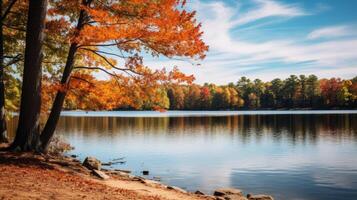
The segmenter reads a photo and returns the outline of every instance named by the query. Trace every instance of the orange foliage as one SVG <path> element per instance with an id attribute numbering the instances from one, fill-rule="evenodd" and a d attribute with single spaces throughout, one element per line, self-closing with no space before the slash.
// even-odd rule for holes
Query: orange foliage
<path id="1" fill-rule="evenodd" d="M 180 57 L 197 60 L 203 59 L 208 48 L 201 38 L 202 34 L 201 25 L 195 21 L 195 12 L 185 11 L 185 1 L 177 0 L 127 0 L 123 1 L 61 0 L 62 1 L 52 0 L 47 25 L 48 32 L 59 37 L 65 38 L 66 42 L 77 47 L 76 57 L 71 79 L 67 82 L 67 86 L 58 86 L 58 81 L 48 79 L 44 86 L 44 91 L 49 91 L 49 94 L 64 88 L 69 91 L 66 104 L 69 108 L 72 104 L 81 109 L 90 109 L 86 106 L 88 101 L 96 105 L 96 109 L 113 109 L 125 104 L 138 109 L 146 101 L 156 102 L 160 97 L 160 87 L 171 84 L 192 83 L 195 77 L 185 75 L 176 68 L 169 72 L 164 69 L 160 70 L 152 70 L 143 64 L 143 55 L 149 54 L 153 56 L 165 56 L 169 58 Z M 111 81 L 102 81 L 96 80 L 89 74 L 93 71 L 102 71 L 112 76 Z M 50 101 L 54 97 L 50 95 L 45 95 L 44 101 Z M 81 15 L 85 16 L 82 21 L 77 21 Z"/>

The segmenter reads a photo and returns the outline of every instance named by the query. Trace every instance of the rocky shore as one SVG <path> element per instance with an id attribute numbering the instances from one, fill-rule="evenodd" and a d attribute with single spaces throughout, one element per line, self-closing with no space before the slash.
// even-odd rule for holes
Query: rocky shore
<path id="1" fill-rule="evenodd" d="M 245 196 L 241 190 L 233 188 L 221 188 L 214 191 L 213 194 L 205 194 L 201 191 L 191 192 L 182 189 L 178 187 L 166 185 L 156 180 L 151 180 L 138 176 L 132 175 L 128 170 L 110 170 L 102 168 L 102 163 L 97 159 L 93 157 L 87 157 L 83 163 L 74 157 L 66 156 L 35 155 L 30 153 L 18 153 L 0 152 L 0 199 L 108 199 L 163 200 L 272 200 L 273 197 L 266 195 L 258 195 L 246 194 Z"/>
<path id="2" fill-rule="evenodd" d="M 109 170 L 101 168 L 102 164 L 99 160 L 93 157 L 87 157 L 84 161 L 82 165 L 86 167 L 87 169 L 92 170 L 93 175 L 94 175 L 101 179 L 106 180 L 110 179 L 110 177 L 115 177 L 126 178 L 132 181 L 139 181 L 139 182 L 152 187 L 158 187 L 164 189 L 174 190 L 181 193 L 195 195 L 203 197 L 207 199 L 224 200 L 273 200 L 273 197 L 269 195 L 257 194 L 259 195 L 248 194 L 245 196 L 241 190 L 234 188 L 221 188 L 214 191 L 212 195 L 206 194 L 198 190 L 196 192 L 192 193 L 178 187 L 165 185 L 158 181 L 152 180 L 147 179 L 139 176 L 134 176 L 130 174 L 130 171 L 120 170 Z M 144 176 L 149 173 L 148 171 L 143 171 Z"/>

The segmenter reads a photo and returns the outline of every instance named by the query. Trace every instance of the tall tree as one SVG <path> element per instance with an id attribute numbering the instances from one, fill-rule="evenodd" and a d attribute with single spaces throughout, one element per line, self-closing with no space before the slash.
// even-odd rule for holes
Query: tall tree
<path id="1" fill-rule="evenodd" d="M 41 147 L 44 151 L 47 148 L 54 133 L 60 114 L 65 98 L 66 94 L 66 90 L 58 90 L 49 116 L 41 135 L 40 142 L 41 140 Z M 62 76 L 61 81 L 61 85 L 67 85 L 70 79 L 70 75 L 73 69 L 73 65 L 75 61 L 75 55 L 79 45 L 77 41 L 72 41 L 70 45 L 66 62 Z M 79 10 L 79 15 L 77 24 L 74 30 L 74 37 L 79 36 L 80 32 L 84 26 L 88 21 L 88 15 L 84 8 L 90 4 L 92 0 L 83 0 L 81 5 L 83 8 Z M 73 4 L 69 4 L 72 6 L 79 6 L 75 4 Z"/>
<path id="2" fill-rule="evenodd" d="M 146 77 L 151 76 L 154 80 L 158 75 L 152 72 L 142 64 L 142 57 L 138 55 L 143 51 L 154 56 L 162 55 L 171 58 L 176 56 L 203 59 L 208 48 L 201 39 L 200 25 L 196 23 L 194 12 L 189 12 L 183 9 L 185 1 L 169 0 L 158 0 L 120 1 L 116 2 L 110 1 L 99 1 L 83 0 L 78 5 L 78 1 L 68 0 L 54 1 L 52 13 L 56 14 L 70 20 L 77 18 L 77 26 L 69 31 L 71 44 L 60 85 L 65 89 L 58 90 L 49 116 L 41 135 L 41 144 L 43 151 L 47 147 L 54 133 L 67 92 L 68 84 L 70 81 L 72 71 L 76 69 L 99 70 L 103 71 L 108 74 L 113 74 L 106 69 L 110 68 L 132 76 L 141 76 Z M 108 55 L 126 60 L 124 67 L 118 67 L 113 59 L 109 58 Z M 116 47 L 121 54 L 110 53 L 102 50 L 101 47 Z M 81 57 L 82 63 L 88 66 L 75 66 L 76 62 L 76 56 Z M 150 85 L 153 81 L 147 78 L 145 83 Z M 134 78 L 134 81 L 141 82 L 138 78 Z M 97 66 L 103 66 L 107 68 L 101 68 Z M 69 24 L 74 24 L 71 20 Z"/>
<path id="3" fill-rule="evenodd" d="M 320 82 L 321 94 L 324 100 L 324 102 L 325 106 L 330 107 L 335 107 L 338 105 L 339 101 L 338 95 L 340 91 L 343 86 L 343 81 L 339 78 L 333 78 L 329 79 L 321 79 Z"/>
<path id="4" fill-rule="evenodd" d="M 261 107 L 266 108 L 274 108 L 276 106 L 275 103 L 274 95 L 275 95 L 272 89 L 272 84 L 271 82 L 267 82 L 264 87 L 266 88 L 262 96 L 261 97 Z"/>
<path id="5" fill-rule="evenodd" d="M 276 107 L 281 107 L 283 102 L 283 89 L 284 85 L 282 80 L 278 78 L 274 79 L 271 82 L 270 90 L 271 90 L 274 96 L 274 103 Z"/>
<path id="6" fill-rule="evenodd" d="M 306 81 L 306 95 L 309 102 L 310 107 L 314 107 L 319 106 L 318 104 L 320 94 L 320 90 L 319 83 L 317 76 L 313 75 L 309 75 Z"/>
<path id="7" fill-rule="evenodd" d="M 237 83 L 237 90 L 238 92 L 242 97 L 244 101 L 244 104 L 246 108 L 250 107 L 251 105 L 255 103 L 256 102 L 251 103 L 252 98 L 249 98 L 253 96 L 252 94 L 253 92 L 253 83 L 246 77 L 241 77 L 239 81 Z"/>
<path id="8" fill-rule="evenodd" d="M 200 105 L 201 106 L 199 101 L 200 99 L 200 89 L 198 85 L 192 85 L 190 86 L 189 86 L 187 94 L 185 95 L 186 99 L 185 104 L 185 108 L 191 110 L 200 109 Z"/>
<path id="9" fill-rule="evenodd" d="M 211 109 L 212 97 L 211 92 L 209 88 L 210 87 L 204 86 L 202 88 L 201 86 L 200 93 L 200 104 L 202 109 Z"/>
<path id="10" fill-rule="evenodd" d="M 307 88 L 308 90 L 307 84 L 307 80 L 308 78 L 304 75 L 300 75 L 299 78 L 299 98 L 298 96 L 299 101 L 299 103 L 298 101 L 299 106 L 305 107 L 307 102 L 306 103 L 307 99 Z"/>
<path id="11" fill-rule="evenodd" d="M 4 7 L 4 3 L 3 0 L 0 0 L 0 143 L 4 142 L 8 142 L 7 133 L 6 123 L 5 108 L 5 90 L 4 77 L 5 69 L 4 71 L 5 66 L 4 59 L 5 56 L 4 51 L 4 33 L 3 28 L 4 30 L 4 26 L 3 24 L 5 19 L 16 2 L 16 0 L 9 1 L 7 7 Z"/>
<path id="12" fill-rule="evenodd" d="M 298 77 L 295 75 L 291 75 L 291 76 L 286 79 L 285 78 L 283 92 L 284 92 L 285 100 L 285 106 L 290 107 L 294 106 L 295 101 L 296 103 L 296 98 L 298 93 L 299 85 Z"/>
<path id="13" fill-rule="evenodd" d="M 255 102 L 255 107 L 260 107 L 261 105 L 261 104 L 260 100 L 262 95 L 264 94 L 265 90 L 265 86 L 263 82 L 259 79 L 255 79 L 253 83 L 254 83 L 253 88 L 253 93 L 255 94 L 257 98 Z"/>
<path id="14" fill-rule="evenodd" d="M 44 32 L 47 7 L 47 0 L 29 0 L 28 18 L 27 22 L 26 41 L 24 68 L 20 110 L 19 121 L 15 139 L 12 144 L 11 148 L 24 151 L 31 150 L 37 150 L 40 127 L 39 121 L 41 105 L 41 90 L 42 66 L 42 46 L 44 38 Z"/>

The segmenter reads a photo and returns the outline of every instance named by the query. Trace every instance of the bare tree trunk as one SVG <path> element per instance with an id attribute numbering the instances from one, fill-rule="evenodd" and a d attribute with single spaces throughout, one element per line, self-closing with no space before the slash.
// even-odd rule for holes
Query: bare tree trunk
<path id="1" fill-rule="evenodd" d="M 51 140 L 54 134 L 60 115 L 64 102 L 67 92 L 62 90 L 57 92 L 54 102 L 52 106 L 51 111 L 41 135 L 40 142 L 41 140 L 41 150 L 46 151 Z M 76 52 L 78 47 L 78 43 L 72 43 L 69 50 L 63 74 L 61 81 L 61 84 L 66 85 L 68 84 L 73 67 Z M 84 25 L 87 15 L 85 11 L 81 9 L 76 29 L 76 34 L 79 34 Z M 83 0 L 82 3 L 83 6 L 86 6 L 90 4 L 92 0 Z"/>
<path id="2" fill-rule="evenodd" d="M 6 143 L 8 142 L 6 125 L 5 112 L 5 97 L 4 78 L 4 46 L 3 27 L 3 18 L 2 18 L 3 14 L 3 0 L 0 0 L 0 14 L 1 18 L 0 23 L 0 143 Z"/>
<path id="3" fill-rule="evenodd" d="M 20 111 L 19 122 L 15 139 L 11 147 L 13 149 L 17 149 L 21 151 L 37 150 L 40 130 L 39 122 L 41 103 L 41 88 L 42 66 L 41 67 L 42 59 L 42 47 L 44 36 L 45 21 L 47 9 L 47 0 L 29 0 L 29 6 L 26 37 L 26 43 L 23 80 Z"/>

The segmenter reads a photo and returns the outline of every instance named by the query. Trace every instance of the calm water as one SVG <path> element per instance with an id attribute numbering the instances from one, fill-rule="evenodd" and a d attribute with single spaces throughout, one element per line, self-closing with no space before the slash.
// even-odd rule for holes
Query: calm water
<path id="1" fill-rule="evenodd" d="M 94 156 L 105 162 L 120 157 L 125 157 L 126 163 L 112 166 L 113 168 L 128 169 L 139 175 L 141 170 L 150 170 L 150 178 L 160 177 L 162 182 L 184 188 L 193 191 L 197 189 L 210 193 L 216 188 L 223 187 L 234 187 L 242 189 L 244 192 L 272 194 L 277 200 L 322 200 L 357 199 L 357 111 L 351 111 L 286 111 L 276 112 L 169 112 L 165 113 L 151 112 L 64 112 L 59 124 L 58 132 L 76 148 L 72 153 L 79 155 L 81 159 L 89 155 Z"/>

